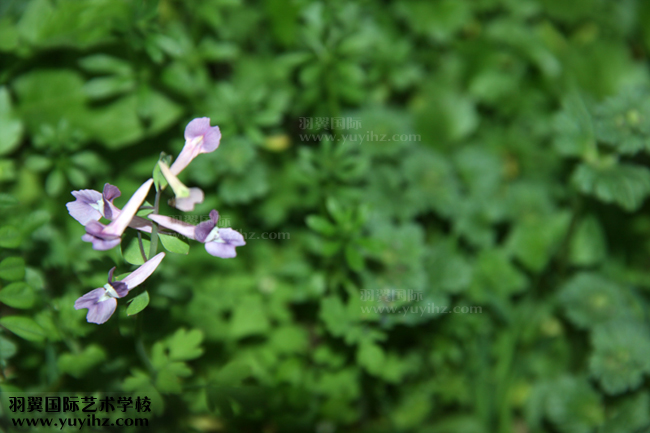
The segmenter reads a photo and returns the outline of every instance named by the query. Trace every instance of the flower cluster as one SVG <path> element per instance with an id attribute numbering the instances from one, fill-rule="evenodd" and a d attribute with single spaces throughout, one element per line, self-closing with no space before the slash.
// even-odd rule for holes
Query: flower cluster
<path id="1" fill-rule="evenodd" d="M 123 233 L 129 227 L 148 234 L 152 237 L 150 259 L 146 257 L 140 235 L 139 240 L 144 262 L 141 266 L 120 281 L 114 281 L 113 275 L 115 267 L 109 271 L 107 284 L 84 295 L 75 301 L 75 309 L 88 309 L 87 322 L 100 324 L 106 322 L 115 311 L 118 298 L 123 298 L 134 288 L 146 280 L 156 270 L 166 253 L 156 253 L 154 238 L 159 232 L 159 226 L 203 243 L 207 252 L 216 257 L 231 258 L 236 256 L 235 247 L 246 245 L 243 236 L 232 228 L 217 228 L 218 213 L 215 209 L 210 212 L 210 219 L 195 226 L 159 214 L 158 202 L 165 185 L 150 178 L 137 189 L 121 210 L 112 202 L 122 194 L 118 187 L 106 183 L 102 193 L 94 190 L 71 191 L 75 201 L 66 204 L 69 214 L 86 228 L 86 232 L 82 237 L 83 241 L 90 242 L 95 250 L 110 250 L 121 243 Z M 160 172 L 173 192 L 174 198 L 169 200 L 169 204 L 182 211 L 193 211 L 196 204 L 204 202 L 204 192 L 198 188 L 188 188 L 177 177 L 197 155 L 217 150 L 222 134 L 217 126 L 211 127 L 209 118 L 198 118 L 191 121 L 185 129 L 185 145 L 177 158 L 170 167 L 162 158 L 157 162 Z M 147 219 L 137 215 L 155 182 L 156 196 L 154 209 Z M 99 221 L 103 218 L 111 222 L 105 225 Z"/>

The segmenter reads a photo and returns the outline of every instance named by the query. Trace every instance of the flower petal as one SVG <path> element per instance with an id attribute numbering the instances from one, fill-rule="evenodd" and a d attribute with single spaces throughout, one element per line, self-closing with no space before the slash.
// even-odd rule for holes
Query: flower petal
<path id="1" fill-rule="evenodd" d="M 111 202 L 116 198 L 120 196 L 121 196 L 121 192 L 118 187 L 115 186 L 108 183 L 106 183 L 103 190 L 103 198 L 108 201 Z"/>
<path id="2" fill-rule="evenodd" d="M 98 221 L 103 215 L 95 208 L 90 205 L 95 204 L 102 200 L 102 196 L 99 192 L 92 190 L 81 190 L 79 191 L 72 191 L 71 193 L 76 199 L 75 201 L 66 203 L 66 206 L 70 215 L 76 220 L 84 226 L 91 221 Z"/>
<path id="3" fill-rule="evenodd" d="M 96 303 L 103 296 L 105 292 L 105 288 L 97 288 L 87 293 L 76 300 L 74 305 L 77 310 L 85 308 L 89 308 Z"/>
<path id="4" fill-rule="evenodd" d="M 220 127 L 216 126 L 211 128 L 204 136 L 203 140 L 200 144 L 200 153 L 209 153 L 217 149 L 220 143 L 221 133 L 219 128 Z"/>
<path id="5" fill-rule="evenodd" d="M 79 298 L 75 303 L 75 308 L 77 310 L 86 308 L 88 309 L 87 320 L 90 323 L 102 324 L 108 320 L 116 309 L 117 303 L 116 298 L 110 298 L 100 301 L 106 292 L 102 287 L 91 291 Z"/>
<path id="6" fill-rule="evenodd" d="M 114 298 L 109 298 L 105 300 L 100 302 L 99 302 L 88 308 L 87 321 L 90 323 L 102 324 L 106 322 L 112 315 L 115 311 L 117 306 L 117 300 Z"/>
<path id="7" fill-rule="evenodd" d="M 178 209 L 185 212 L 193 211 L 196 204 L 202 203 L 204 199 L 204 195 L 203 191 L 199 188 L 194 188 L 189 188 L 189 196 L 181 198 L 176 197 L 173 201 L 173 206 Z"/>
<path id="8" fill-rule="evenodd" d="M 195 229 L 195 239 L 200 242 L 205 243 L 206 240 L 209 234 L 211 233 L 215 226 L 215 223 L 211 220 L 207 220 L 209 221 L 204 221 L 198 224 Z"/>
<path id="9" fill-rule="evenodd" d="M 168 229 L 172 230 L 186 237 L 191 239 L 195 239 L 195 232 L 196 226 L 162 215 L 155 214 L 151 214 L 147 217 L 161 226 Z"/>
<path id="10" fill-rule="evenodd" d="M 121 236 L 124 231 L 131 221 L 144 201 L 154 180 L 150 178 L 138 188 L 117 217 L 104 229 L 104 233 L 116 236 Z"/>
<path id="11" fill-rule="evenodd" d="M 189 122 L 185 129 L 184 136 L 187 141 L 190 141 L 200 136 L 204 136 L 208 132 L 210 128 L 210 119 L 207 117 L 203 117 L 201 118 L 196 118 Z"/>
<path id="12" fill-rule="evenodd" d="M 224 240 L 228 244 L 235 246 L 242 246 L 246 244 L 246 243 L 242 234 L 236 231 L 231 228 L 219 228 L 219 234 L 220 238 Z"/>
<path id="13" fill-rule="evenodd" d="M 127 285 L 129 291 L 146 280 L 155 270 L 159 265 L 165 256 L 165 252 L 161 252 L 146 262 L 122 280 L 120 281 Z"/>
<path id="14" fill-rule="evenodd" d="M 214 242 L 209 242 L 205 244 L 205 248 L 208 253 L 214 256 L 222 258 L 232 258 L 236 257 L 235 246 L 224 243 Z"/>

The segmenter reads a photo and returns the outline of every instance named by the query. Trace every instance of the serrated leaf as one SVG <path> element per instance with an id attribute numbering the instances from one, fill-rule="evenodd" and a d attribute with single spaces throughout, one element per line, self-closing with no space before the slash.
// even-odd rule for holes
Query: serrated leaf
<path id="1" fill-rule="evenodd" d="M 632 88 L 606 100 L 594 109 L 594 120 L 596 135 L 599 141 L 612 145 L 619 152 L 625 154 L 633 154 L 643 150 L 647 152 L 650 150 L 650 106 L 648 89 Z"/>
<path id="2" fill-rule="evenodd" d="M 158 234 L 159 238 L 162 244 L 167 251 L 175 253 L 184 254 L 188 254 L 189 250 L 189 244 L 183 241 L 177 236 Z"/>
<path id="3" fill-rule="evenodd" d="M 80 378 L 84 376 L 94 367 L 106 359 L 106 352 L 99 346 L 95 344 L 92 344 L 79 353 L 64 353 L 60 355 L 57 364 L 59 371 L 70 375 L 76 378 Z"/>
<path id="4" fill-rule="evenodd" d="M 9 284 L 0 291 L 0 302 L 5 304 L 14 308 L 25 309 L 31 308 L 34 303 L 36 298 L 33 289 L 24 282 L 20 281 Z"/>
<path id="5" fill-rule="evenodd" d="M 23 279 L 25 275 L 25 264 L 24 260 L 20 257 L 8 257 L 0 262 L 0 278 L 10 281 L 15 281 Z"/>
<path id="6" fill-rule="evenodd" d="M 187 331 L 185 329 L 181 328 L 174 333 L 167 341 L 169 349 L 169 358 L 174 361 L 182 361 L 194 359 L 199 357 L 203 354 L 203 350 L 200 346 L 203 339 L 203 333 L 198 329 Z"/>
<path id="7" fill-rule="evenodd" d="M 128 316 L 136 315 L 147 307 L 150 301 L 149 293 L 145 290 L 145 291 L 132 299 L 127 308 L 126 312 Z"/>
<path id="8" fill-rule="evenodd" d="M 625 391 L 636 389 L 642 383 L 644 374 L 650 373 L 650 344 L 647 327 L 642 324 L 625 320 L 621 321 L 612 321 L 596 327 L 592 335 L 594 350 L 589 361 L 589 367 L 593 376 L 598 379 L 605 391 L 610 394 L 619 394 Z"/>
<path id="9" fill-rule="evenodd" d="M 46 334 L 42 328 L 32 318 L 17 316 L 7 316 L 0 319 L 0 324 L 20 337 L 30 341 L 39 342 L 44 341 Z"/>
<path id="10" fill-rule="evenodd" d="M 629 296 L 628 290 L 623 286 L 617 284 L 595 273 L 579 273 L 565 283 L 558 294 L 558 299 L 564 310 L 566 315 L 573 324 L 581 328 L 589 328 L 616 319 L 628 317 L 636 317 L 642 310 L 640 305 L 635 307 L 634 297 Z"/>
<path id="11" fill-rule="evenodd" d="M 582 163 L 577 167 L 572 176 L 572 181 L 582 193 L 592 195 L 606 203 L 615 203 L 629 211 L 637 210 L 641 205 L 650 192 L 650 172 L 647 168 L 631 164 L 622 164 L 612 162 L 603 163 L 598 166 Z"/>

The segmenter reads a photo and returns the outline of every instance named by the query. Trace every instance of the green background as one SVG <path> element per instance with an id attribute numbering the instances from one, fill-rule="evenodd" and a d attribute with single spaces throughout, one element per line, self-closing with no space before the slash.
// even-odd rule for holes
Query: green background
<path id="1" fill-rule="evenodd" d="M 334 1 L 288 0 L 250 1 L 2 0 L 0 6 L 0 389 L 4 398 L 12 392 L 130 392 L 153 399 L 149 432 L 308 432 L 527 433 L 650 432 L 650 331 L 648 320 L 650 273 L 649 159 L 650 145 L 650 3 L 640 0 L 475 0 Z M 150 304 L 136 315 L 127 315 L 127 298 L 106 324 L 87 324 L 84 311 L 73 310 L 75 298 L 105 283 L 107 270 L 132 271 L 119 248 L 101 253 L 79 239 L 85 231 L 65 210 L 73 189 L 102 189 L 106 181 L 122 189 L 119 207 L 150 174 L 162 151 L 176 157 L 183 145 L 184 126 L 195 117 L 208 117 L 223 133 L 219 150 L 196 158 L 180 177 L 187 186 L 203 188 L 207 199 L 192 213 L 200 219 L 216 208 L 224 222 L 248 238 L 235 259 L 219 260 L 193 241 L 188 255 L 170 253 L 138 293 L 149 293 Z M 330 130 L 316 127 L 331 118 L 345 118 L 344 125 Z M 377 295 L 405 290 L 416 299 L 392 299 Z M 164 196 L 162 214 L 180 215 L 167 205 Z M 134 239 L 130 233 L 121 244 L 126 249 Z"/>

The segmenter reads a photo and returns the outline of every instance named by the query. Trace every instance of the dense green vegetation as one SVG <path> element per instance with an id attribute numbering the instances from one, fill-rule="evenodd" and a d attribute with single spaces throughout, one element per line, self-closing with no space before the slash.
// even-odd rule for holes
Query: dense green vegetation
<path id="1" fill-rule="evenodd" d="M 646 199 L 650 192 L 650 3 L 640 0 L 470 0 L 337 1 L 289 0 L 249 1 L 1 0 L 0 11 L 0 386 L 4 402 L 15 392 L 68 392 L 144 396 L 151 398 L 150 428 L 119 431 L 226 432 L 609 433 L 650 432 L 650 213 Z M 216 208 L 224 225 L 242 232 L 247 242 L 231 260 L 213 257 L 197 242 L 189 241 L 189 254 L 168 253 L 154 274 L 119 305 L 113 317 L 102 325 L 86 323 L 86 310 L 74 310 L 75 299 L 104 283 L 109 268 L 128 274 L 138 262 L 138 240 L 130 230 L 118 248 L 97 252 L 80 239 L 85 230 L 65 209 L 73 190 L 101 190 L 107 182 L 121 188 L 120 208 L 151 173 L 162 152 L 176 158 L 184 144 L 183 131 L 190 119 L 207 116 L 223 133 L 219 149 L 196 158 L 180 177 L 187 186 L 203 188 L 206 200 L 190 213 L 198 223 Z M 150 300 L 133 309 L 127 314 L 128 301 L 146 291 Z M 160 213 L 181 215 L 166 203 L 173 196 L 165 190 Z M 184 246 L 159 245 L 158 251 L 181 251 Z M 11 411 L 2 407 L 5 432 Z"/>

